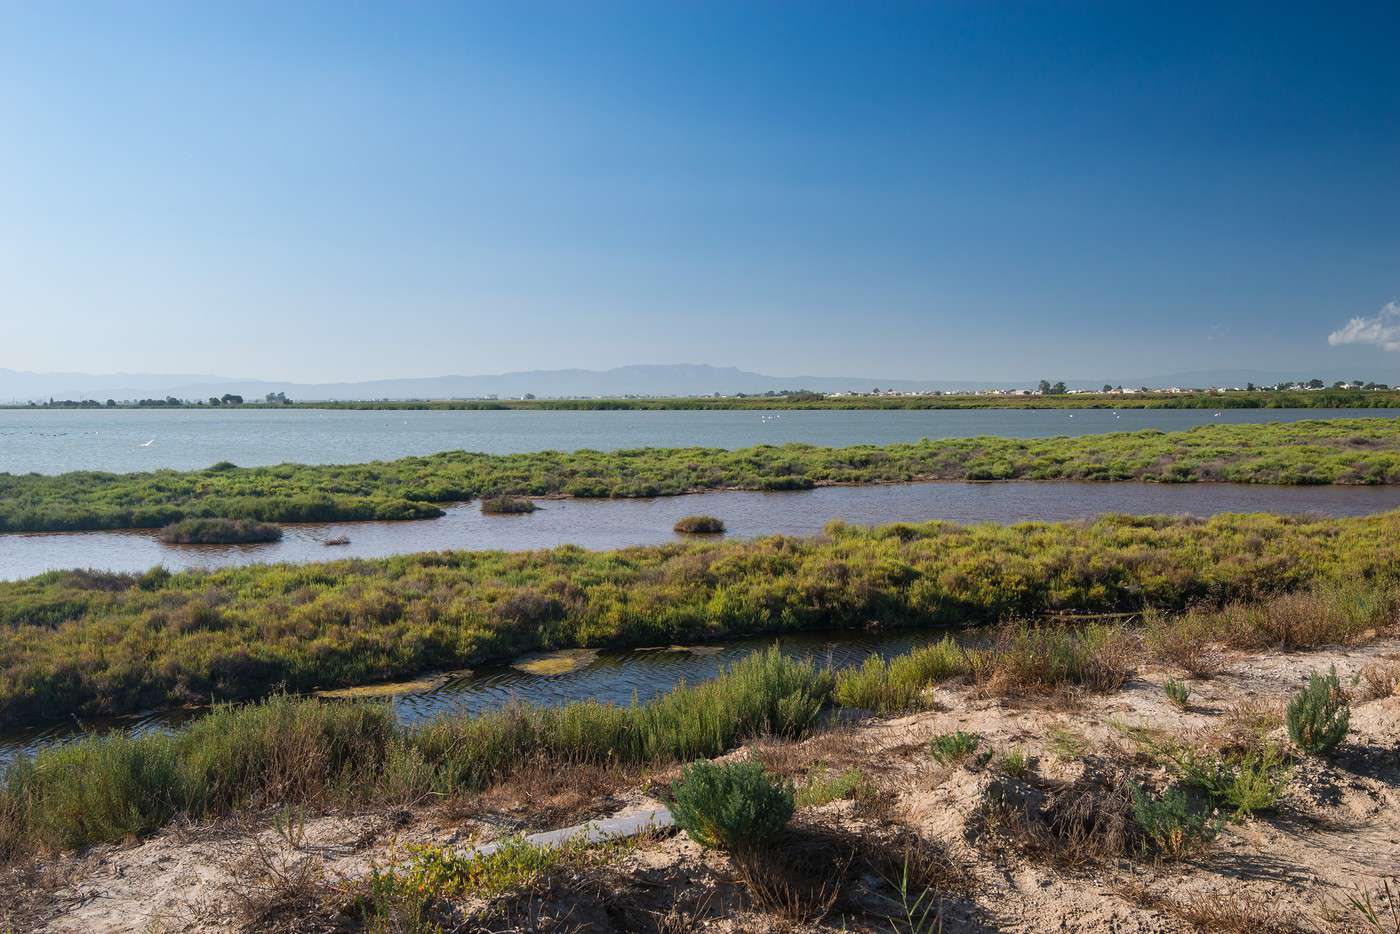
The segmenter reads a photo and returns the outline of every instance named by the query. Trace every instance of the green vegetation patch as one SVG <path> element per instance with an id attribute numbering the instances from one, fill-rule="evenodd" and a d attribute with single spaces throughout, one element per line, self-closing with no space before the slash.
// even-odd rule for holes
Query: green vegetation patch
<path id="1" fill-rule="evenodd" d="M 460 451 L 356 465 L 280 465 L 247 469 L 221 464 L 202 471 L 115 474 L 84 471 L 53 476 L 0 474 L 0 531 L 49 531 L 122 528 L 158 528 L 185 518 L 214 516 L 268 522 L 422 519 L 443 515 L 439 504 L 486 498 L 562 495 L 585 497 L 648 497 L 718 489 L 793 490 L 828 484 L 954 480 L 1220 481 L 1295 484 L 1386 484 L 1400 482 L 1400 420 L 1383 418 L 1208 426 L 1172 433 L 1153 431 L 1036 439 L 988 437 L 832 448 L 795 444 L 729 450 L 710 448 L 655 448 L 604 452 L 589 450 L 492 455 Z"/>
<path id="2" fill-rule="evenodd" d="M 725 525 L 722 520 L 714 517 L 698 515 L 681 517 L 674 525 L 674 531 L 679 533 L 702 534 L 722 534 L 725 530 Z"/>
<path id="3" fill-rule="evenodd" d="M 162 528 L 156 537 L 162 542 L 169 544 L 231 544 L 264 543 L 279 541 L 283 534 L 279 526 L 247 520 L 210 517 L 185 519 Z"/>
<path id="4" fill-rule="evenodd" d="M 0 727 L 59 717 L 119 714 L 163 705 L 257 698 L 281 689 L 299 693 L 389 681 L 566 648 L 691 644 L 747 635 L 839 628 L 960 625 L 1055 614 L 1196 609 L 1157 627 L 1187 626 L 1191 639 L 1248 649 L 1353 642 L 1395 619 L 1395 579 L 1400 570 L 1400 513 L 1350 519 L 1225 515 L 1206 520 L 1114 516 L 1091 523 L 969 527 L 937 522 L 868 529 L 832 524 L 822 538 L 682 543 L 601 553 L 570 546 L 529 553 L 447 552 L 302 565 L 264 565 L 175 573 L 159 569 L 139 575 L 63 570 L 0 585 Z M 916 705 L 927 684 L 964 672 L 994 694 L 1041 693 L 1062 685 L 1112 691 L 1132 669 L 1140 647 L 1117 626 L 1013 627 L 999 631 L 994 652 L 961 650 L 950 641 L 888 666 L 881 661 L 841 679 L 844 702 L 881 711 Z"/>

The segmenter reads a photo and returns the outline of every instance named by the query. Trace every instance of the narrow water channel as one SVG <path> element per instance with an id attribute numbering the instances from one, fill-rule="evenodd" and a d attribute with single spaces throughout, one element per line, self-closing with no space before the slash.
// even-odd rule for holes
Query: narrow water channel
<path id="1" fill-rule="evenodd" d="M 560 499 L 539 501 L 540 509 L 529 515 L 484 516 L 476 503 L 451 506 L 446 516 L 434 520 L 289 525 L 281 542 L 260 545 L 220 546 L 164 545 L 144 531 L 22 534 L 0 535 L 0 579 L 20 579 L 54 569 L 83 568 L 136 573 L 161 563 L 169 569 L 210 568 L 264 562 L 315 562 L 347 557 L 370 558 L 443 549 L 526 550 L 569 544 L 600 550 L 680 540 L 672 527 L 679 517 L 698 513 L 722 518 L 730 536 L 743 538 L 769 534 L 813 535 L 833 518 L 864 525 L 936 519 L 970 522 L 1068 521 L 1110 513 L 1211 515 L 1223 512 L 1265 512 L 1353 517 L 1400 508 L 1400 486 L 1290 486 L 1214 483 L 1184 484 L 1017 481 L 996 483 L 942 482 L 830 487 L 794 492 L 718 492 L 648 499 Z M 343 537 L 349 544 L 330 546 L 325 542 Z"/>
<path id="2" fill-rule="evenodd" d="M 728 665 L 776 643 L 790 657 L 806 659 L 837 669 L 861 663 L 872 653 L 893 657 L 942 638 L 949 631 L 924 629 L 886 632 L 833 631 L 740 639 L 721 643 L 537 656 L 466 672 L 331 694 L 344 697 L 378 698 L 389 704 L 400 722 L 415 725 L 443 715 L 480 713 L 518 701 L 538 705 L 558 705 L 581 700 L 595 700 L 623 705 L 646 701 L 684 682 L 692 684 L 715 677 Z M 0 764 L 24 753 L 94 732 L 117 729 L 136 734 L 175 727 L 203 713 L 199 710 L 179 709 L 82 724 L 71 722 L 0 734 Z M 968 632 L 958 638 L 973 638 Z"/>

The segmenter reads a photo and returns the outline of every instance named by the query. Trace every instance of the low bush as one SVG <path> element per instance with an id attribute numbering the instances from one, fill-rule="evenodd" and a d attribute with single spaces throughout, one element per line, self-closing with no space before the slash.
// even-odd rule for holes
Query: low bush
<path id="1" fill-rule="evenodd" d="M 1349 729 L 1350 707 L 1333 665 L 1328 675 L 1322 677 L 1315 672 L 1310 674 L 1308 684 L 1290 699 L 1285 712 L 1285 720 L 1289 737 L 1303 751 L 1316 755 L 1328 755 L 1343 741 Z"/>
<path id="2" fill-rule="evenodd" d="M 220 518 L 191 518 L 167 525 L 157 533 L 158 540 L 167 544 L 235 544 L 266 543 L 278 541 L 284 536 L 280 528 L 271 524 L 247 520 Z"/>
<path id="3" fill-rule="evenodd" d="M 1152 797 L 1139 786 L 1130 786 L 1132 816 L 1154 852 L 1171 859 L 1186 859 L 1200 852 L 1218 835 L 1222 823 L 1212 809 L 1195 804 L 1185 790 L 1178 788 L 1169 789 L 1159 797 Z"/>
<path id="4" fill-rule="evenodd" d="M 1186 749 L 1178 750 L 1168 758 L 1183 783 L 1200 789 L 1213 806 L 1228 812 L 1234 820 L 1250 817 L 1257 812 L 1274 810 L 1282 796 L 1292 773 L 1282 752 L 1277 746 L 1267 745 L 1257 749 L 1210 751 Z"/>
<path id="5" fill-rule="evenodd" d="M 513 514 L 523 514 L 535 512 L 538 508 L 534 501 L 527 498 L 515 496 L 495 496 L 483 499 L 480 505 L 481 513 L 488 515 Z"/>
<path id="6" fill-rule="evenodd" d="M 1180 710 L 1186 710 L 1189 705 L 1190 690 L 1184 682 L 1174 679 L 1168 679 L 1164 685 L 1164 692 L 1171 703 Z"/>
<path id="7" fill-rule="evenodd" d="M 723 521 L 713 517 L 700 515 L 684 516 L 674 524 L 674 531 L 679 533 L 702 534 L 719 534 L 724 533 L 726 529 Z"/>
<path id="8" fill-rule="evenodd" d="M 784 830 L 794 811 L 795 800 L 792 788 L 769 778 L 760 762 L 752 760 L 742 762 L 720 763 L 701 760 L 686 767 L 681 776 L 671 787 L 673 802 L 671 810 L 677 824 L 702 846 L 721 847 L 731 850 L 758 847 L 772 842 Z"/>

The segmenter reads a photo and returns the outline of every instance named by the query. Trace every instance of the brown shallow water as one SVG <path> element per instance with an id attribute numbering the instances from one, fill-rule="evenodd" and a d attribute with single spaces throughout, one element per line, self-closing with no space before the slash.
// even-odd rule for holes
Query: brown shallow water
<path id="1" fill-rule="evenodd" d="M 649 499 L 544 499 L 534 514 L 485 516 L 475 503 L 451 506 L 446 516 L 435 520 L 288 525 L 283 541 L 260 545 L 222 546 L 164 545 L 148 531 L 0 535 L 0 579 L 19 579 L 54 569 L 83 568 L 131 572 L 162 564 L 171 569 L 208 568 L 264 562 L 313 562 L 345 557 L 371 558 L 442 549 L 527 550 L 570 544 L 601 550 L 681 540 L 671 528 L 679 517 L 700 513 L 723 519 L 732 538 L 770 534 L 811 535 L 833 518 L 864 525 L 937 519 L 971 522 L 1066 521 L 1109 513 L 1210 515 L 1222 512 L 1311 513 L 1332 516 L 1363 515 L 1400 508 L 1400 486 L 1285 486 L 1212 483 L 1188 484 L 1057 482 L 992 483 L 945 482 L 829 487 L 793 493 L 719 492 Z M 347 537 L 350 544 L 328 547 L 326 540 Z"/>

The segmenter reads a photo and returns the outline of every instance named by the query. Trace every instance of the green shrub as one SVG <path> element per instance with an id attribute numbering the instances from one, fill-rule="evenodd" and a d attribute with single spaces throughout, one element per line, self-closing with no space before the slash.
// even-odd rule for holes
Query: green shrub
<path id="1" fill-rule="evenodd" d="M 1136 823 L 1153 849 L 1161 855 L 1175 859 L 1187 858 L 1203 849 L 1218 835 L 1221 823 L 1210 808 L 1195 807 L 1187 793 L 1181 788 L 1170 789 L 1158 798 L 1151 797 L 1139 785 L 1130 785 L 1132 813 Z"/>
<path id="2" fill-rule="evenodd" d="M 960 730 L 935 736 L 929 746 L 931 754 L 936 761 L 945 765 L 957 763 L 973 755 L 980 745 L 981 737 L 978 733 Z"/>
<path id="3" fill-rule="evenodd" d="M 1169 701 L 1179 709 L 1186 710 L 1189 705 L 1189 688 L 1184 682 L 1174 679 L 1168 679 L 1164 686 L 1164 691 Z"/>
<path id="4" fill-rule="evenodd" d="M 284 535 L 279 527 L 266 523 L 247 520 L 209 517 L 186 519 L 166 526 L 157 533 L 157 538 L 165 544 L 234 544 L 265 543 L 279 541 Z"/>
<path id="5" fill-rule="evenodd" d="M 702 534 L 719 534 L 725 532 L 725 525 L 723 521 L 717 518 L 700 515 L 693 515 L 680 518 L 674 525 L 674 531 L 679 533 Z"/>
<path id="6" fill-rule="evenodd" d="M 731 849 L 759 846 L 771 842 L 781 833 L 794 812 L 795 800 L 792 787 L 771 781 L 758 761 L 719 763 L 701 760 L 686 767 L 681 777 L 670 786 L 674 802 L 671 809 L 678 825 L 703 846 Z"/>
<path id="7" fill-rule="evenodd" d="M 497 496 L 483 499 L 480 505 L 481 512 L 488 515 L 533 513 L 538 508 L 534 502 L 528 498 L 513 496 Z"/>
<path id="8" fill-rule="evenodd" d="M 182 803 L 176 743 L 172 737 L 161 735 L 135 737 L 114 733 L 80 740 L 43 751 L 37 763 L 22 759 L 7 771 L 7 785 L 24 818 L 30 838 L 48 847 L 74 847 L 96 842 L 116 842 L 155 830 L 178 811 Z"/>
<path id="9" fill-rule="evenodd" d="M 1282 751 L 1277 746 L 1267 745 L 1260 748 L 1229 752 L 1200 752 L 1188 749 L 1173 751 L 1168 756 L 1170 763 L 1184 783 L 1201 789 L 1214 806 L 1229 811 L 1236 820 L 1274 809 L 1282 797 L 1291 774 Z"/>
<path id="10" fill-rule="evenodd" d="M 1290 699 L 1286 709 L 1285 719 L 1289 737 L 1303 751 L 1317 755 L 1328 755 L 1343 741 L 1349 729 L 1350 707 L 1341 687 L 1334 665 L 1327 676 L 1320 676 L 1315 672 L 1310 674 L 1308 684 Z"/>

